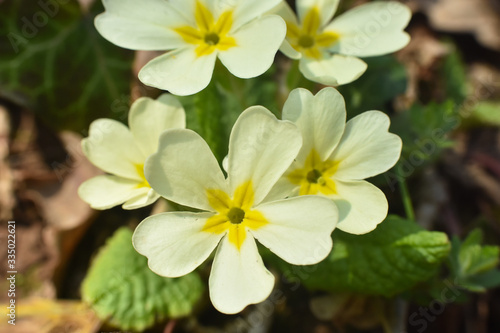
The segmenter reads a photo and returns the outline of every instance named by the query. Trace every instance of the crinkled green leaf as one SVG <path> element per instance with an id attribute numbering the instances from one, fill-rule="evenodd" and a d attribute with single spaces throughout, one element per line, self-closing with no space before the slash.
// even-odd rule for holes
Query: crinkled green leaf
<path id="1" fill-rule="evenodd" d="M 146 258 L 136 252 L 132 245 L 132 231 L 127 228 L 121 228 L 110 238 L 105 246 L 96 257 L 82 285 L 82 298 L 91 305 L 101 319 L 106 320 L 111 324 L 125 330 L 142 330 L 168 318 L 175 318 L 189 315 L 204 291 L 204 287 L 198 274 L 194 272 L 183 277 L 172 279 L 159 276 L 152 272 L 148 267 Z"/>
<path id="2" fill-rule="evenodd" d="M 299 279 L 307 288 L 317 290 L 351 292 L 365 294 L 391 296 L 409 289 L 418 283 L 429 279 L 435 275 L 450 251 L 450 243 L 445 233 L 426 231 L 415 223 L 396 216 L 390 216 L 372 232 L 364 235 L 351 235 L 337 230 L 333 233 L 334 247 L 329 256 L 322 262 L 314 266 L 291 266 L 282 262 L 280 266 L 285 270 L 285 277 L 292 279 Z"/>
<path id="3" fill-rule="evenodd" d="M 101 1 L 97 1 L 90 12 L 84 14 L 77 1 L 57 1 L 45 0 L 41 1 L 13 0 L 2 5 L 0 12 L 0 36 L 0 94 L 7 95 L 29 106 L 46 122 L 52 126 L 80 131 L 86 128 L 91 121 L 100 117 L 109 117 L 126 121 L 128 108 L 133 52 L 114 45 L 102 38 L 95 29 L 93 22 L 95 15 L 103 11 Z"/>
<path id="4" fill-rule="evenodd" d="M 452 241 L 452 250 L 448 262 L 452 276 L 455 280 L 456 284 L 471 291 L 478 292 L 484 291 L 488 288 L 500 285 L 500 272 L 497 268 L 500 261 L 500 247 L 496 246 L 485 246 L 481 245 L 482 239 L 482 233 L 480 229 L 476 229 L 470 233 L 466 239 L 462 242 L 455 236 Z"/>

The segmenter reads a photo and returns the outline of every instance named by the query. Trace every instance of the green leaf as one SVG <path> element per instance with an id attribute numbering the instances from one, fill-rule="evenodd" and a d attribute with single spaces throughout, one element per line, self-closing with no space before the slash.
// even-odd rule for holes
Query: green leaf
<path id="1" fill-rule="evenodd" d="M 469 278 L 465 285 L 469 290 L 479 292 L 483 292 L 487 289 L 496 287 L 500 286 L 500 270 L 495 269 L 484 273 L 473 276 Z"/>
<path id="2" fill-rule="evenodd" d="M 421 169 L 438 158 L 443 150 L 454 145 L 454 142 L 448 138 L 448 134 L 459 125 L 460 121 L 455 102 L 450 99 L 443 103 L 437 103 L 433 102 L 427 105 L 415 104 L 409 109 L 393 117 L 391 121 L 391 132 L 400 136 L 403 142 L 402 152 L 397 166 L 393 169 L 399 172 L 389 171 L 380 176 L 375 177 L 373 181 L 375 185 L 381 186 L 388 185 L 393 191 L 401 179 L 409 178 Z"/>
<path id="3" fill-rule="evenodd" d="M 286 76 L 286 85 L 288 90 L 291 91 L 297 88 L 303 88 L 308 90 L 312 92 L 316 91 L 319 84 L 315 82 L 311 81 L 304 76 L 300 70 L 299 65 L 299 60 L 293 60 Z M 284 103 L 286 99 L 282 101 Z"/>
<path id="4" fill-rule="evenodd" d="M 483 125 L 500 127 L 500 101 L 486 101 L 482 102 L 479 102 L 475 107 L 469 118 L 464 119 L 465 126 L 478 126 Z"/>
<path id="5" fill-rule="evenodd" d="M 416 170 L 424 166 L 429 162 L 434 160 L 439 156 L 443 149 L 453 146 L 454 142 L 448 138 L 448 134 L 461 123 L 460 107 L 467 97 L 468 86 L 466 78 L 465 67 L 458 52 L 453 52 L 445 58 L 440 70 L 444 81 L 442 84 L 446 100 L 440 103 L 432 102 L 426 105 L 417 102 L 407 110 L 400 113 L 392 119 L 391 131 L 399 135 L 403 141 L 403 148 L 401 158 L 399 162 L 404 177 L 408 177 Z"/>
<path id="6" fill-rule="evenodd" d="M 482 233 L 480 229 L 476 229 L 470 233 L 466 239 L 462 242 L 455 236 L 452 241 L 452 250 L 448 262 L 452 276 L 455 280 L 456 284 L 469 290 L 475 292 L 481 292 L 491 287 L 500 285 L 500 270 L 496 269 L 500 261 L 500 247 L 496 246 L 485 246 L 481 245 L 482 241 Z"/>
<path id="7" fill-rule="evenodd" d="M 95 15 L 103 11 L 101 1 L 96 1 L 90 13 L 83 13 L 77 1 L 40 1 L 15 0 L 1 6 L 0 19 L 2 23 L 0 31 L 0 93 L 27 103 L 46 123 L 53 127 L 81 131 L 86 128 L 92 120 L 101 117 L 109 117 L 122 120 L 126 120 L 130 95 L 130 86 L 133 52 L 114 45 L 102 38 L 95 29 L 93 22 Z"/>
<path id="8" fill-rule="evenodd" d="M 394 56 L 383 56 L 364 59 L 368 66 L 367 70 L 359 79 L 349 84 L 337 88 L 345 98 L 348 116 L 353 117 L 365 111 L 372 110 L 387 110 L 387 104 L 397 96 L 402 94 L 406 91 L 407 83 L 407 75 L 405 67 L 397 61 Z"/>
<path id="9" fill-rule="evenodd" d="M 464 102 L 467 97 L 469 87 L 467 78 L 466 67 L 460 54 L 453 45 L 449 46 L 455 50 L 447 55 L 440 70 L 442 79 L 444 80 L 445 96 L 451 99 L 458 105 Z"/>
<path id="10" fill-rule="evenodd" d="M 222 118 L 224 114 L 224 108 L 223 101 L 218 90 L 215 82 L 211 82 L 209 86 L 202 91 L 192 96 L 182 98 L 181 103 L 187 100 L 184 106 L 186 110 L 188 127 L 198 132 L 206 140 L 212 151 L 220 163 L 227 153 L 228 146 L 227 141 L 229 134 L 228 127 L 223 123 Z"/>
<path id="11" fill-rule="evenodd" d="M 459 124 L 459 120 L 456 114 L 455 104 L 451 99 L 443 103 L 431 103 L 425 106 L 420 104 L 415 104 L 408 110 L 393 118 L 392 122 L 391 131 L 397 134 L 402 138 L 403 142 L 402 158 L 399 162 L 406 173 L 413 172 L 416 168 L 421 167 L 427 162 L 437 158 L 444 147 L 445 149 L 454 143 L 448 139 L 447 134 L 455 128 Z"/>
<path id="12" fill-rule="evenodd" d="M 323 262 L 311 267 L 291 266 L 280 261 L 280 266 L 285 272 L 285 277 L 299 279 L 306 287 L 315 290 L 351 292 L 364 294 L 390 296 L 400 293 L 411 288 L 420 282 L 428 280 L 437 273 L 443 260 L 448 256 L 450 245 L 448 238 L 445 233 L 425 231 L 415 223 L 396 216 L 390 216 L 372 232 L 365 235 L 352 235 L 336 230 L 333 235 L 334 245 L 332 252 Z"/>
<path id="13" fill-rule="evenodd" d="M 459 246 L 460 242 L 454 241 L 453 246 L 459 245 L 458 260 L 460 269 L 459 273 L 470 275 L 486 272 L 494 268 L 498 265 L 499 261 L 500 248 L 496 246 L 482 246 L 481 244 L 483 237 L 480 229 L 476 229 L 470 233 L 464 242 Z"/>
<path id="14" fill-rule="evenodd" d="M 194 272 L 182 277 L 173 279 L 159 276 L 154 273 L 148 268 L 147 259 L 136 252 L 132 245 L 132 231 L 125 227 L 116 231 L 96 257 L 82 285 L 82 297 L 84 301 L 89 303 L 101 319 L 106 320 L 112 325 L 125 330 L 131 329 L 140 331 L 168 318 L 175 318 L 189 315 L 205 289 L 198 274 Z"/>
<path id="15" fill-rule="evenodd" d="M 274 69 L 273 67 L 264 74 L 256 78 L 248 79 L 240 79 L 231 74 L 221 63 L 217 62 L 211 82 L 207 88 L 195 95 L 178 97 L 186 110 L 187 118 L 187 127 L 195 131 L 205 139 L 220 163 L 227 154 L 229 138 L 232 128 L 238 117 L 246 108 L 256 105 L 263 105 L 275 114 L 278 114 L 277 99 L 277 86 L 272 77 Z"/>

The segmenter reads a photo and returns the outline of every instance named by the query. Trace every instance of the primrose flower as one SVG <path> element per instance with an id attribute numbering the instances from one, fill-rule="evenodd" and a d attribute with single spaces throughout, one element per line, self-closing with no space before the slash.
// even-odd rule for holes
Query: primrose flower
<path id="1" fill-rule="evenodd" d="M 95 26 L 102 36 L 116 45 L 133 50 L 172 50 L 148 62 L 139 74 L 139 78 L 144 84 L 166 90 L 177 95 L 191 95 L 204 89 L 210 82 L 217 57 L 233 75 L 242 78 L 249 78 L 261 75 L 270 67 L 279 48 L 286 35 L 286 25 L 278 15 L 263 15 L 279 4 L 281 0 L 102 0 L 106 11 L 96 17 Z"/>
<path id="2" fill-rule="evenodd" d="M 156 152 L 160 135 L 164 130 L 185 127 L 185 115 L 184 110 L 178 100 L 171 95 L 164 94 L 155 101 L 149 98 L 139 98 L 132 104 L 128 119 L 130 128 L 117 121 L 110 119 L 98 119 L 91 124 L 88 137 L 82 140 L 82 149 L 87 158 L 95 165 L 109 174 L 95 177 L 88 180 L 81 184 L 78 191 L 80 197 L 95 209 L 107 209 L 123 203 L 123 209 L 134 209 L 150 205 L 158 199 L 159 195 L 151 188 L 144 175 L 144 164 L 148 156 Z"/>
<path id="3" fill-rule="evenodd" d="M 280 50 L 291 59 L 299 59 L 299 69 L 307 79 L 323 84 L 336 86 L 354 81 L 364 73 L 367 67 L 366 63 L 356 57 L 365 57 L 376 56 L 394 52 L 406 46 L 410 39 L 409 35 L 403 31 L 411 17 L 411 12 L 408 7 L 398 2 L 390 1 L 378 1 L 355 7 L 331 21 L 338 7 L 339 0 L 296 0 L 298 18 L 285 1 L 275 11 L 283 17 L 287 25 L 287 36 Z"/>
<path id="4" fill-rule="evenodd" d="M 338 210 L 331 200 L 315 196 L 306 196 L 271 202 L 264 200 L 271 188 L 287 169 L 299 151 L 301 144 L 300 132 L 292 123 L 278 120 L 264 107 L 251 107 L 242 113 L 234 125 L 230 138 L 228 160 L 228 175 L 226 179 L 205 140 L 191 130 L 174 130 L 166 132 L 161 136 L 158 152 L 148 159 L 145 166 L 146 177 L 155 191 L 169 200 L 204 211 L 199 213 L 185 212 L 169 212 L 151 216 L 142 221 L 134 232 L 133 245 L 138 252 L 148 257 L 151 270 L 162 276 L 177 277 L 187 274 L 200 265 L 217 248 L 209 280 L 210 297 L 217 310 L 226 313 L 237 313 L 248 305 L 264 301 L 270 294 L 274 284 L 274 277 L 265 267 L 258 252 L 255 239 L 289 263 L 299 265 L 314 264 L 324 259 L 332 249 L 331 234 L 338 220 Z"/>
<path id="5" fill-rule="evenodd" d="M 351 234 L 363 234 L 371 231 L 387 217 L 388 207 L 387 199 L 381 190 L 363 179 L 369 178 L 388 170 L 398 161 L 402 147 L 402 140 L 396 135 L 388 132 L 390 120 L 387 115 L 379 111 L 367 111 L 353 118 L 346 123 L 346 112 L 344 100 L 340 93 L 332 88 L 325 88 L 315 96 L 305 89 L 294 89 L 284 105 L 283 118 L 294 122 L 302 132 L 303 145 L 295 161 L 272 191 L 268 199 L 299 195 L 317 195 L 331 198 L 336 204 L 339 210 L 339 219 L 338 228 Z"/>

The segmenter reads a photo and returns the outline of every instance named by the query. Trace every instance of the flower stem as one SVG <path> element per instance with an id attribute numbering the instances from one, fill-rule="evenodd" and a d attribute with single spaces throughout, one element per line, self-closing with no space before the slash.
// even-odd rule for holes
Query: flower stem
<path id="1" fill-rule="evenodd" d="M 410 195 L 407 185 L 405 177 L 403 176 L 402 169 L 400 164 L 397 164 L 396 167 L 397 179 L 399 186 L 404 207 L 406 215 L 409 220 L 415 221 L 415 215 Z"/>

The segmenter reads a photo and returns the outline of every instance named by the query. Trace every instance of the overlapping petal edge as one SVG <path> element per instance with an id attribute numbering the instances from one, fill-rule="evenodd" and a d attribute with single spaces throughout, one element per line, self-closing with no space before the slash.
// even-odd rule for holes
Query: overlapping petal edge
<path id="1" fill-rule="evenodd" d="M 301 130 L 304 140 L 303 146 L 295 161 L 284 176 L 273 189 L 268 197 L 274 199 L 287 196 L 302 195 L 318 195 L 330 198 L 337 204 L 340 213 L 338 228 L 348 233 L 363 234 L 372 231 L 386 217 L 388 209 L 387 199 L 381 190 L 364 180 L 386 171 L 396 164 L 401 152 L 403 141 L 396 135 L 388 132 L 390 121 L 388 116 L 379 111 L 369 111 L 357 116 L 345 123 L 346 113 L 343 97 L 334 88 L 325 88 L 315 96 L 305 89 L 297 89 L 292 91 L 283 109 L 283 118 L 294 122 Z"/>
<path id="2" fill-rule="evenodd" d="M 134 233 L 133 244 L 137 251 L 147 257 L 151 269 L 159 275 L 174 277 L 184 275 L 198 267 L 217 248 L 209 281 L 210 297 L 215 307 L 223 313 L 237 313 L 248 305 L 261 302 L 270 294 L 274 284 L 274 277 L 265 267 L 257 250 L 255 239 L 292 264 L 314 264 L 325 258 L 332 248 L 331 234 L 338 220 L 338 211 L 332 200 L 314 196 L 307 196 L 270 202 L 264 199 L 274 184 L 287 169 L 300 150 L 301 142 L 300 132 L 291 122 L 278 120 L 264 107 L 251 107 L 242 113 L 233 128 L 230 139 L 228 177 L 225 178 L 216 160 L 205 141 L 197 134 L 189 130 L 174 130 L 166 132 L 161 137 L 158 152 L 147 160 L 145 170 L 146 177 L 154 190 L 169 200 L 205 211 L 201 213 L 171 212 L 152 216 L 142 221 Z"/>
<path id="3" fill-rule="evenodd" d="M 82 183 L 78 190 L 79 196 L 93 208 L 103 210 L 122 204 L 124 209 L 137 209 L 154 203 L 159 197 L 146 180 L 143 168 L 146 158 L 157 149 L 160 134 L 165 130 L 185 127 L 185 115 L 184 110 L 176 98 L 171 95 L 164 94 L 155 101 L 149 98 L 141 98 L 134 102 L 129 113 L 129 119 L 130 129 L 121 123 L 111 119 L 98 119 L 91 124 L 88 137 L 82 140 L 82 149 L 87 158 L 95 165 L 109 174 L 92 178 Z"/>
<path id="4" fill-rule="evenodd" d="M 391 53 L 401 49 L 409 43 L 410 37 L 404 30 L 411 18 L 411 11 L 406 5 L 393 1 L 381 1 L 373 2 L 353 8 L 332 20 L 338 6 L 339 0 L 296 0 L 299 19 L 285 2 L 275 9 L 276 13 L 283 17 L 287 25 L 287 36 L 280 49 L 284 54 L 293 59 L 299 59 L 299 69 L 307 79 L 323 84 L 335 86 L 349 83 L 360 77 L 367 69 L 367 64 L 357 57 L 371 57 Z"/>
<path id="5" fill-rule="evenodd" d="M 243 78 L 249 78 L 261 75 L 272 65 L 274 57 L 286 35 L 286 25 L 279 16 L 267 14 L 271 9 L 280 3 L 280 0 L 246 0 L 226 1 L 204 0 L 145 0 L 141 1 L 129 0 L 104 0 L 105 12 L 96 17 L 95 26 L 102 36 L 118 46 L 136 50 L 165 50 L 169 51 L 146 64 L 139 73 L 139 79 L 145 84 L 165 90 L 177 95 L 190 95 L 201 91 L 209 84 L 217 57 L 233 75 Z"/>

